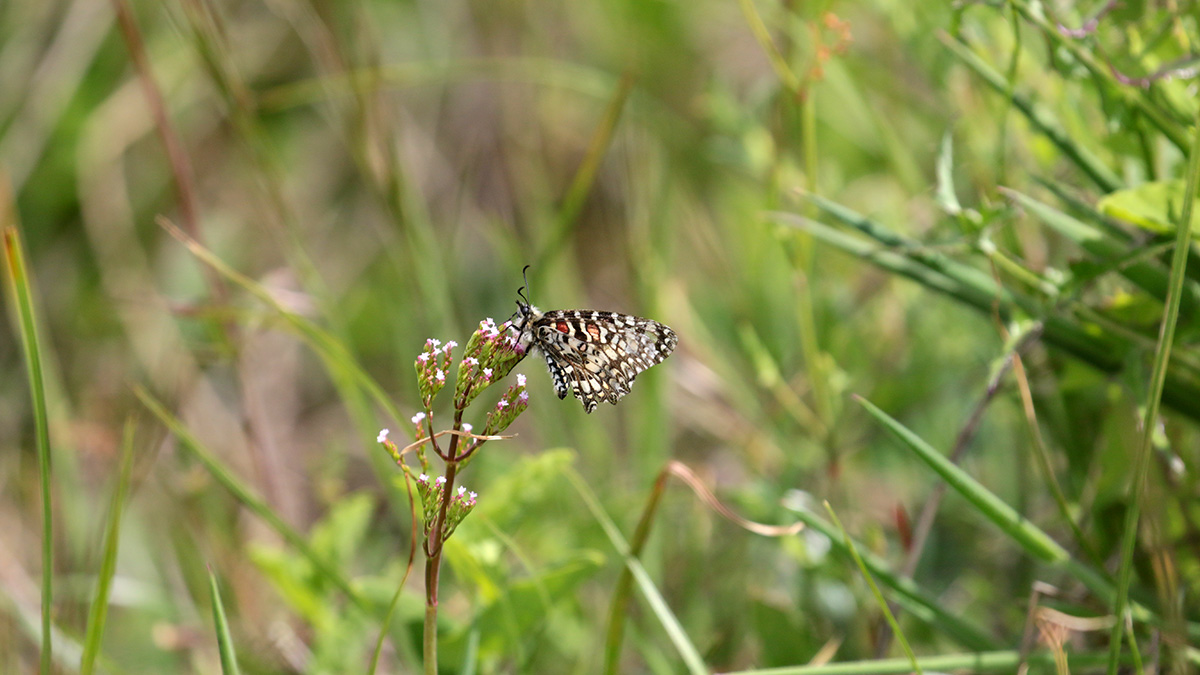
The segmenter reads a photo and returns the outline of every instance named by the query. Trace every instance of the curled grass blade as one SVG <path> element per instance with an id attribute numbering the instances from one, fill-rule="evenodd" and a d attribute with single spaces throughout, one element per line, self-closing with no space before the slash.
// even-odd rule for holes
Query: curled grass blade
<path id="1" fill-rule="evenodd" d="M 95 595 L 89 614 L 80 669 L 82 675 L 93 673 L 104 630 L 107 614 L 110 588 L 115 571 L 123 511 L 131 479 L 135 425 L 131 417 L 125 424 L 118 477 L 112 499 L 105 539 L 103 556 Z"/>
<path id="2" fill-rule="evenodd" d="M 19 231 L 16 205 L 12 198 L 7 175 L 0 173 L 0 229 L 3 233 L 8 282 L 19 323 L 26 372 L 29 382 L 34 421 L 42 506 L 41 637 L 40 668 L 43 673 L 51 673 L 52 645 L 53 572 L 54 565 L 51 452 L 48 425 L 48 415 L 40 344 L 37 333 L 37 319 L 32 298 L 33 292 Z"/>

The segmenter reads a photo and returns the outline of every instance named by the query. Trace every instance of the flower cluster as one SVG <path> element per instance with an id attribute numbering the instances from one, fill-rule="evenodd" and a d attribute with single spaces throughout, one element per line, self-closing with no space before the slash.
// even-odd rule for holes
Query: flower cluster
<path id="1" fill-rule="evenodd" d="M 459 367 L 455 392 L 455 409 L 464 410 L 476 396 L 493 383 L 505 377 L 525 355 L 525 350 L 520 344 L 515 333 L 507 323 L 497 326 L 492 318 L 488 318 L 481 322 L 466 344 L 464 355 Z"/>
<path id="2" fill-rule="evenodd" d="M 446 479 L 440 476 L 432 480 L 427 474 L 422 473 L 415 480 L 424 513 L 424 533 L 427 538 L 440 509 L 444 494 Z M 476 505 L 477 494 L 460 486 L 450 499 L 446 514 L 446 520 L 442 528 L 441 538 L 444 542 Z"/>
<path id="3" fill-rule="evenodd" d="M 433 399 L 446 383 L 447 377 L 452 361 L 451 350 L 458 345 L 453 341 L 449 341 L 443 347 L 438 339 L 428 339 L 424 351 L 418 355 L 415 364 L 419 389 L 422 399 L 423 408 L 428 412 L 431 408 Z"/>
<path id="4" fill-rule="evenodd" d="M 512 385 L 499 400 L 494 408 L 488 415 L 485 427 L 484 435 L 494 435 L 502 432 L 528 407 L 529 397 L 526 387 L 526 377 L 519 373 L 516 377 L 516 384 Z"/>

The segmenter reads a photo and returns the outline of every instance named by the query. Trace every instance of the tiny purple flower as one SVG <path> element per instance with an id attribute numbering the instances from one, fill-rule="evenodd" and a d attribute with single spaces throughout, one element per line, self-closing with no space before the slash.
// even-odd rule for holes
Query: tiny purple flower
<path id="1" fill-rule="evenodd" d="M 528 392 L 522 391 L 518 397 L 519 403 L 523 404 L 527 404 L 529 400 Z"/>
<path id="2" fill-rule="evenodd" d="M 506 408 L 509 404 L 507 400 L 502 398 L 497 403 L 497 409 L 500 410 Z"/>

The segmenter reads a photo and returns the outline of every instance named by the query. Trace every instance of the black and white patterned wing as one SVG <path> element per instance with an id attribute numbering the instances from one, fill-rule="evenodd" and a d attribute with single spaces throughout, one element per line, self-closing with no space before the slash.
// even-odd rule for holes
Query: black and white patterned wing
<path id="1" fill-rule="evenodd" d="M 553 378 L 557 395 L 563 399 L 569 391 L 581 400 L 586 412 L 591 413 L 603 399 L 614 404 L 628 392 L 637 374 L 662 361 L 673 351 L 677 343 L 677 336 L 669 327 L 651 320 L 624 314 L 599 311 L 560 310 L 545 313 L 531 326 L 533 341 L 542 352 Z"/>

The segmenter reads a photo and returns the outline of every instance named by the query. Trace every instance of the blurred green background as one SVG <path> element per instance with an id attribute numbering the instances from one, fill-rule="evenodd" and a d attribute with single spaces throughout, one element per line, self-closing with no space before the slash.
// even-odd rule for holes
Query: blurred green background
<path id="1" fill-rule="evenodd" d="M 567 474 L 576 471 L 628 538 L 667 460 L 683 461 L 734 511 L 759 522 L 788 525 L 827 498 L 859 545 L 899 571 L 912 551 L 910 532 L 939 479 L 849 397 L 861 394 L 947 455 L 967 428 L 961 467 L 1102 575 L 1114 573 L 1163 296 L 1121 275 L 1137 262 L 1166 275 L 1170 248 L 1148 222 L 1172 223 L 1180 204 L 1158 196 L 1139 215 L 1104 207 L 1103 196 L 1183 177 L 1196 101 L 1197 2 L 1134 3 L 1103 14 L 1103 4 L 705 1 L 149 2 L 0 2 L 0 162 L 29 261 L 46 372 L 53 460 L 55 657 L 62 672 L 77 672 L 115 490 L 124 423 L 134 420 L 133 463 L 99 665 L 108 672 L 219 672 L 207 571 L 218 577 L 244 673 L 365 672 L 386 607 L 403 574 L 413 534 L 399 473 L 373 440 L 383 426 L 402 444 L 419 404 L 411 364 L 428 336 L 463 343 L 481 318 L 510 316 L 524 264 L 531 264 L 529 298 L 543 309 L 607 309 L 651 317 L 675 328 L 680 348 L 619 403 L 585 416 L 576 400 L 558 401 L 542 363 L 525 361 L 533 402 L 508 441 L 489 443 L 461 477 L 481 504 L 450 542 L 441 609 L 444 672 L 595 672 L 621 559 Z M 670 610 L 713 671 L 903 656 L 857 568 L 817 532 L 767 539 L 727 522 L 678 482 L 669 482 L 643 560 Z M 1058 610 L 1107 617 L 1112 605 L 1021 549 L 953 490 L 942 501 L 912 578 L 937 606 L 977 628 L 998 651 L 1065 642 L 1071 651 L 1104 655 L 1109 629 L 1067 627 L 1029 611 L 1035 581 L 1058 585 Z M 1200 571 L 1196 414 L 1196 327 L 1185 302 L 1174 385 L 1150 471 L 1132 592 L 1161 618 L 1135 630 L 1147 663 L 1185 673 Z M 41 511 L 33 417 L 12 293 L 6 293 L 0 357 L 0 672 L 32 672 L 38 660 Z M 366 606 L 355 605 L 197 459 L 134 394 L 140 386 L 362 593 Z M 996 309 L 867 260 L 881 251 L 937 269 L 944 259 L 1031 300 Z M 622 653 L 622 672 L 682 672 L 679 656 L 654 612 L 635 594 Z M 379 672 L 418 672 L 423 595 L 419 556 L 386 642 Z M 1090 223 L 1121 249 L 1103 256 L 1013 202 L 1013 194 Z M 899 612 L 901 628 L 920 656 L 980 650 L 912 612 Z M 810 193 L 855 211 L 897 235 L 894 242 L 856 234 Z M 216 273 L 163 227 L 160 217 L 188 232 L 247 282 Z M 1033 452 L 1042 445 L 1080 535 L 1074 535 Z M 1059 318 L 1096 342 L 1071 350 L 1041 324 Z M 1031 330 L 1014 373 L 1007 334 Z M 857 256 L 830 243 L 829 227 L 864 245 Z M 395 411 L 373 398 L 355 368 L 376 381 Z M 327 331 L 319 346 L 300 321 Z"/>

